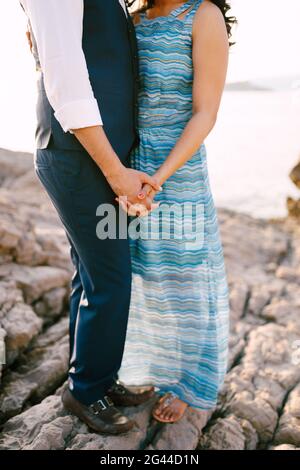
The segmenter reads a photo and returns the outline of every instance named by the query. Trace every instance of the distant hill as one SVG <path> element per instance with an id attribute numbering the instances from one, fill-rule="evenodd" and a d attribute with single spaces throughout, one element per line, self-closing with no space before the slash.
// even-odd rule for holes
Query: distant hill
<path id="1" fill-rule="evenodd" d="M 254 80 L 233 82 L 226 85 L 226 91 L 257 91 L 262 92 L 283 91 L 291 91 L 295 90 L 300 89 L 300 76 L 295 76 L 293 77 L 281 77 L 258 79 Z"/>

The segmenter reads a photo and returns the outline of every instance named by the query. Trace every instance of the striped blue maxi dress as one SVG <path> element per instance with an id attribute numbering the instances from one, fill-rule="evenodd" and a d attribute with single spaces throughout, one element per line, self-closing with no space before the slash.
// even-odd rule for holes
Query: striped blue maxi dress
<path id="1" fill-rule="evenodd" d="M 165 183 L 163 190 L 156 198 L 162 205 L 149 217 L 137 219 L 141 225 L 133 231 L 131 242 L 133 273 L 132 297 L 123 362 L 119 374 L 119 379 L 128 385 L 155 385 L 161 394 L 171 392 L 194 408 L 205 410 L 212 409 L 216 403 L 219 389 L 223 383 L 227 366 L 228 332 L 228 290 L 216 212 L 209 183 L 205 148 L 203 144 L 192 158 Z M 167 157 L 192 115 L 192 96 L 193 74 L 192 51 L 192 28 L 194 15 L 203 0 L 190 0 L 167 16 L 150 20 L 142 13 L 140 23 L 136 25 L 140 65 L 139 128 L 140 144 L 131 157 L 134 168 L 153 175 Z M 186 15 L 181 15 L 190 7 Z M 168 211 L 171 205 L 174 212 Z M 177 230 L 182 225 L 183 231 Z"/>

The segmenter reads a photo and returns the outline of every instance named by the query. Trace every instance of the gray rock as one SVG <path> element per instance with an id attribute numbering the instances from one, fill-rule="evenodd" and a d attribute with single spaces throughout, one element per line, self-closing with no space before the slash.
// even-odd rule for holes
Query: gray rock
<path id="1" fill-rule="evenodd" d="M 228 366 L 228 370 L 230 370 L 234 364 L 243 354 L 246 345 L 248 333 L 251 331 L 252 326 L 243 321 L 238 321 L 240 322 L 233 323 L 230 330 L 229 343 L 229 351 Z"/>
<path id="2" fill-rule="evenodd" d="M 1 379 L 2 371 L 3 367 L 6 362 L 6 350 L 5 341 L 6 333 L 4 329 L 0 327 L 0 385 L 1 383 Z"/>
<path id="3" fill-rule="evenodd" d="M 289 236 L 278 226 L 272 225 L 267 221 L 257 220 L 249 216 L 235 213 L 231 211 L 222 211 L 221 222 L 221 233 L 224 246 L 224 252 L 228 275 L 230 280 L 237 282 L 241 281 L 246 282 L 249 286 L 257 284 L 261 281 L 266 282 L 271 276 L 266 274 L 266 267 L 271 263 L 277 264 L 288 251 L 288 244 Z"/>
<path id="4" fill-rule="evenodd" d="M 17 303 L 2 319 L 0 323 L 6 334 L 6 362 L 9 366 L 17 359 L 22 351 L 27 348 L 32 340 L 40 331 L 42 327 L 42 321 L 39 319 L 30 306 L 23 303 Z"/>
<path id="5" fill-rule="evenodd" d="M 40 213 L 34 216 L 37 218 L 34 230 L 37 242 L 38 242 L 46 258 L 46 264 L 50 266 L 55 266 L 66 270 L 70 273 L 74 272 L 70 257 L 70 249 L 64 231 L 58 223 L 56 219 L 56 213 L 52 219 L 49 224 L 49 215 L 47 219 L 41 217 Z"/>
<path id="6" fill-rule="evenodd" d="M 41 404 L 32 407 L 20 415 L 9 420 L 4 426 L 0 439 L 0 450 L 20 450 L 27 446 L 32 445 L 38 436 L 43 426 L 52 422 L 58 418 L 58 417 L 65 416 L 65 412 L 62 406 L 60 397 L 54 396 L 50 396 L 44 400 Z"/>
<path id="7" fill-rule="evenodd" d="M 66 270 L 60 268 L 49 266 L 42 266 L 32 267 L 14 264 L 10 264 L 0 266 L 0 275 L 15 281 L 18 287 L 23 291 L 24 297 L 27 303 L 31 303 L 39 299 L 47 292 L 55 288 L 68 286 L 70 279 L 70 273 Z"/>
<path id="8" fill-rule="evenodd" d="M 242 282 L 235 282 L 230 288 L 229 293 L 230 291 L 230 302 L 231 322 L 235 322 L 241 319 L 244 314 L 245 314 L 245 310 L 249 294 L 249 288 L 247 284 Z"/>
<path id="9" fill-rule="evenodd" d="M 232 415 L 248 421 L 256 431 L 261 442 L 268 442 L 272 437 L 276 428 L 278 419 L 278 410 L 282 407 L 287 391 L 298 383 L 300 379 L 300 369 L 292 363 L 291 358 L 293 341 L 298 338 L 295 334 L 278 325 L 268 324 L 257 328 L 250 333 L 243 357 L 239 365 L 233 368 L 226 377 L 224 389 L 220 397 L 220 407 L 223 413 Z"/>
<path id="10" fill-rule="evenodd" d="M 29 153 L 19 152 L 15 152 L 5 149 L 0 149 L 0 172 L 1 176 L 0 183 L 2 186 L 6 179 L 14 180 L 16 178 L 27 172 L 32 167 L 33 163 L 33 155 Z"/>
<path id="11" fill-rule="evenodd" d="M 192 450 L 196 448 L 203 430 L 207 423 L 212 413 L 210 412 L 199 411 L 189 408 L 188 409 L 183 418 L 177 423 L 167 425 L 163 426 L 159 432 L 157 432 L 151 444 L 146 447 L 146 450 Z"/>
<path id="12" fill-rule="evenodd" d="M 67 319 L 63 319 L 40 336 L 33 342 L 31 350 L 27 353 L 23 364 L 18 367 L 15 371 L 7 373 L 4 381 L 0 398 L 0 412 L 1 422 L 21 412 L 29 400 L 34 401 L 41 400 L 54 391 L 62 382 L 65 378 L 67 373 L 69 356 L 68 325 Z"/>
<path id="13" fill-rule="evenodd" d="M 255 285 L 252 287 L 250 299 L 249 301 L 247 313 L 256 316 L 260 316 L 263 309 L 271 300 L 275 295 L 280 296 L 283 291 L 286 283 L 278 279 L 273 279 L 275 280 L 270 280 L 267 284 L 263 284 Z"/>
<path id="14" fill-rule="evenodd" d="M 278 428 L 275 435 L 275 444 L 290 444 L 300 448 L 300 383 L 292 390 L 285 405 L 282 416 L 281 416 L 279 421 Z"/>
<path id="15" fill-rule="evenodd" d="M 199 442 L 199 449 L 220 450 L 250 450 L 255 449 L 258 441 L 257 435 L 254 429 L 248 421 L 238 419 L 232 415 L 225 418 L 219 418 L 211 425 L 206 433 L 204 433 Z"/>
<path id="16" fill-rule="evenodd" d="M 62 315 L 65 309 L 68 297 L 69 290 L 65 288 L 55 288 L 48 292 L 46 292 L 40 300 L 34 304 L 34 309 L 37 314 L 42 317 L 47 318 L 53 319 Z"/>
<path id="17" fill-rule="evenodd" d="M 55 419 L 49 423 L 43 424 L 39 432 L 39 433 L 31 443 L 23 447 L 22 450 L 64 450 L 66 445 L 66 441 L 69 437 L 73 429 L 74 424 L 74 420 L 69 416 L 59 417 Z"/>
<path id="18" fill-rule="evenodd" d="M 277 278 L 285 280 L 291 282 L 296 282 L 299 286 L 300 280 L 300 268 L 296 269 L 292 267 L 286 266 L 281 266 L 277 268 L 276 274 Z"/>
<path id="19" fill-rule="evenodd" d="M 0 320 L 9 312 L 16 303 L 23 303 L 23 296 L 21 290 L 17 289 L 15 282 L 11 280 L 4 280 L 0 282 Z"/>

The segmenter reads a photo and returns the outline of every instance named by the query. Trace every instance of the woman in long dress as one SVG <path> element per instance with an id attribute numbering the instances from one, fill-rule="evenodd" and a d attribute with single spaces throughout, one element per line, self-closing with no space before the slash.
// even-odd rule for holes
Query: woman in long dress
<path id="1" fill-rule="evenodd" d="M 149 188 L 149 197 L 160 203 L 160 207 L 142 220 L 140 231 L 149 235 L 149 218 L 151 222 L 151 237 L 138 236 L 131 240 L 133 271 L 133 287 L 128 329 L 123 362 L 118 378 L 129 385 L 156 385 L 161 396 L 153 410 L 153 416 L 159 421 L 168 423 L 178 421 L 183 415 L 187 406 L 204 411 L 213 409 L 226 372 L 228 345 L 228 290 L 216 212 L 209 183 L 205 147 L 203 142 L 214 126 L 226 78 L 231 23 L 235 19 L 225 17 L 228 5 L 225 1 L 191 0 L 187 1 L 165 0 L 144 1 L 144 10 L 135 16 L 140 66 L 139 127 L 140 144 L 131 157 L 134 168 L 156 176 L 164 191 L 155 195 Z M 168 214 L 168 206 L 172 206 L 172 215 Z M 180 237 L 181 227 L 186 236 Z M 173 220 L 173 228 L 168 231 Z"/>

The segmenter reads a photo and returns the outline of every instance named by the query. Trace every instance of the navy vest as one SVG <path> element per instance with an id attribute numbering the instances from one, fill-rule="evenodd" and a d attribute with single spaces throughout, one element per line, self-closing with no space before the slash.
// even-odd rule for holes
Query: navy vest
<path id="1" fill-rule="evenodd" d="M 136 141 L 138 73 L 137 47 L 134 26 L 130 17 L 126 18 L 124 11 L 118 0 L 84 0 L 83 49 L 86 59 L 91 83 L 95 97 L 98 102 L 105 132 L 114 149 L 121 159 L 126 158 Z M 42 149 L 48 148 L 72 150 L 82 150 L 82 147 L 74 135 L 69 132 L 65 133 L 56 119 L 52 108 L 46 96 L 42 72 L 38 80 L 37 123 L 36 140 L 37 148 Z M 35 41 L 33 36 L 33 52 L 39 67 L 39 59 Z"/>

